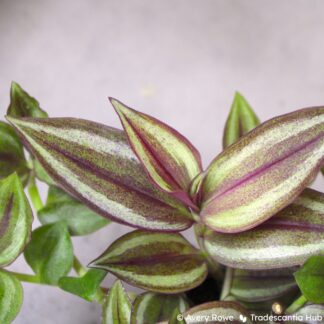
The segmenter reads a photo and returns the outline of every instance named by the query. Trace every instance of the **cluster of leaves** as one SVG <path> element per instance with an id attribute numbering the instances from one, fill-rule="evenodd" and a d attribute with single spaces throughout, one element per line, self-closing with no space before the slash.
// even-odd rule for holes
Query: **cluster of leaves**
<path id="1" fill-rule="evenodd" d="M 16 316 L 22 304 L 22 281 L 55 285 L 90 302 L 97 301 L 103 305 L 102 323 L 196 323 L 225 321 L 230 317 L 231 321 L 252 323 L 251 312 L 255 314 L 283 313 L 305 315 L 324 314 L 324 256 L 324 194 L 307 187 L 319 172 L 324 160 L 324 107 L 308 108 L 277 117 L 262 124 L 241 94 L 236 94 L 224 131 L 223 150 L 203 171 L 199 153 L 188 140 L 171 127 L 152 117 L 129 108 L 115 99 L 109 99 L 120 118 L 124 131 L 89 121 L 71 118 L 49 118 L 36 101 L 13 82 L 11 90 L 11 100 L 6 117 L 10 124 L 0 121 L 0 294 L 0 323 L 10 323 Z M 71 236 L 86 235 L 108 225 L 110 221 L 133 226 L 135 230 L 119 238 L 85 268 L 74 255 Z M 22 252 L 35 275 L 21 274 L 2 269 L 14 261 Z M 48 184 L 48 196 L 45 205 L 40 200 L 35 178 Z M 179 233 L 193 226 L 199 248 L 194 247 Z M 29 196 L 41 225 L 32 231 L 32 211 L 24 191 L 24 186 L 28 187 Z M 119 278 L 110 289 L 100 286 L 108 272 Z M 125 291 L 120 280 L 147 291 L 139 295 Z M 78 276 L 68 276 L 73 267 Z M 24 147 L 29 151 L 30 157 L 26 160 Z"/>

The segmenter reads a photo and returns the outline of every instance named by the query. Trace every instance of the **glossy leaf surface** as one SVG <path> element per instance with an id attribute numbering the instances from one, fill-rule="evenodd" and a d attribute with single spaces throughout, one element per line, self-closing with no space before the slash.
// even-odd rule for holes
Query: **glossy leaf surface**
<path id="1" fill-rule="evenodd" d="M 0 267 L 5 266 L 13 262 L 18 257 L 25 247 L 29 240 L 30 236 L 33 218 L 32 211 L 20 181 L 16 173 L 15 173 L 0 181 Z"/>
<path id="2" fill-rule="evenodd" d="M 65 221 L 71 235 L 84 235 L 89 234 L 107 225 L 110 221 L 96 213 L 83 204 L 73 198 L 60 189 L 52 186 L 49 190 L 46 206 L 40 210 L 38 214 L 38 218 L 42 224 L 54 223 L 58 221 Z"/>
<path id="3" fill-rule="evenodd" d="M 58 283 L 60 288 L 68 292 L 78 296 L 90 302 L 94 300 L 97 295 L 97 290 L 101 283 L 104 279 L 107 273 L 106 271 L 97 269 L 90 269 L 81 277 L 61 277 Z"/>
<path id="4" fill-rule="evenodd" d="M 324 151 L 324 107 L 304 109 L 272 119 L 264 123 L 244 136 L 236 143 L 227 148 L 212 162 L 207 171 L 202 186 L 202 207 L 201 216 L 204 223 L 215 231 L 231 233 L 240 232 L 255 227 L 269 218 L 296 199 L 305 187 L 314 179 L 323 163 Z"/>
<path id="5" fill-rule="evenodd" d="M 22 145 L 19 138 L 15 132 L 12 126 L 4 122 L 0 121 L 0 179 L 4 178 L 8 176 L 14 172 L 17 172 L 24 185 L 26 185 L 29 175 L 29 171 L 25 157 Z"/>
<path id="6" fill-rule="evenodd" d="M 70 237 L 66 224 L 63 222 L 59 222 L 52 224 L 44 225 L 33 231 L 31 241 L 26 248 L 24 252 L 24 255 L 27 262 L 33 270 L 40 281 L 49 284 L 57 284 L 60 278 L 66 275 L 72 267 L 73 261 L 73 249 Z"/>
<path id="7" fill-rule="evenodd" d="M 303 294 L 307 299 L 307 300 L 311 302 L 321 304 L 319 303 L 324 303 L 324 255 L 319 256 L 313 256 L 308 259 L 301 269 L 298 270 L 295 274 L 296 281 Z"/>
<path id="8" fill-rule="evenodd" d="M 188 309 L 189 307 L 187 300 L 185 299 L 183 295 L 168 295 L 152 293 L 145 293 L 140 295 L 135 299 L 132 312 L 131 320 L 131 324 L 135 324 L 140 323 L 145 324 L 156 323 L 168 320 L 170 316 L 175 310 L 179 310 L 181 313 Z"/>
<path id="9" fill-rule="evenodd" d="M 123 132 L 103 125 L 83 120 L 67 118 L 49 119 L 11 119 L 11 122 L 15 125 L 28 147 L 40 162 L 51 177 L 65 190 L 100 214 L 118 222 L 137 227 L 153 230 L 180 231 L 190 227 L 192 223 L 191 216 L 185 207 L 166 194 L 153 187 L 146 175 L 140 163 L 129 146 Z"/>
<path id="10" fill-rule="evenodd" d="M 261 123 L 258 118 L 246 100 L 238 91 L 235 95 L 229 115 L 226 122 L 223 137 L 223 147 L 225 148 L 236 142 L 243 135 L 253 129 Z"/>
<path id="11" fill-rule="evenodd" d="M 19 280 L 8 272 L 0 269 L 0 323 L 5 324 L 9 324 L 15 319 L 19 312 L 21 308 L 23 300 L 23 289 Z"/>
<path id="12" fill-rule="evenodd" d="M 206 231 L 203 238 L 205 250 L 217 261 L 221 263 L 234 268 L 249 269 L 267 269 L 289 267 L 303 264 L 310 256 L 322 253 L 324 248 L 324 194 L 311 189 L 306 189 L 294 202 L 266 222 L 253 229 L 246 232 L 233 234 L 230 235 L 211 231 Z"/>
<path id="13" fill-rule="evenodd" d="M 109 291 L 105 304 L 103 306 L 103 315 L 102 324 L 129 324 L 131 315 L 131 308 L 132 306 L 129 298 L 121 283 L 118 279 L 114 284 Z"/>
<path id="14" fill-rule="evenodd" d="M 99 258 L 92 262 L 90 266 L 107 270 L 126 282 L 141 288 L 153 291 L 167 293 L 175 293 L 185 291 L 197 286 L 204 280 L 207 274 L 207 267 L 199 251 L 192 247 L 180 234 L 162 233 L 153 233 L 138 230 L 127 234 L 115 241 Z"/>
<path id="15" fill-rule="evenodd" d="M 184 319 L 187 324 L 217 323 L 231 323 L 229 322 L 252 324 L 252 322 L 247 312 L 240 304 L 233 302 L 210 302 L 192 308 L 187 311 L 183 314 Z"/>
<path id="16" fill-rule="evenodd" d="M 41 109 L 37 100 L 29 95 L 28 93 L 21 88 L 19 84 L 12 82 L 10 96 L 11 101 L 7 111 L 7 115 L 14 117 L 28 117 L 43 118 L 48 116 L 46 112 Z"/>
<path id="17" fill-rule="evenodd" d="M 188 194 L 191 181 L 201 170 L 201 161 L 199 153 L 188 140 L 171 127 L 152 117 L 130 108 L 115 99 L 111 99 L 112 104 L 116 110 L 119 116 L 130 143 L 134 151 L 142 163 L 152 180 L 161 188 L 177 197 L 188 204 L 190 204 L 190 200 Z"/>

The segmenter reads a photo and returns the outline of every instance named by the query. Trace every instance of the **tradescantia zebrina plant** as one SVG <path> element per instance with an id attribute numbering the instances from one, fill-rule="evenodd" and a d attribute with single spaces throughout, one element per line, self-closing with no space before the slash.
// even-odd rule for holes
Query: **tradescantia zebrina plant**
<path id="1" fill-rule="evenodd" d="M 16 316 L 22 304 L 22 281 L 52 285 L 86 300 L 102 304 L 102 323 L 123 324 L 251 322 L 298 321 L 315 323 L 324 313 L 324 274 L 323 270 L 324 246 L 324 194 L 308 187 L 324 165 L 324 107 L 307 108 L 274 118 L 261 124 L 258 118 L 242 95 L 236 93 L 225 127 L 223 139 L 224 150 L 203 170 L 199 152 L 187 139 L 171 127 L 152 117 L 132 109 L 115 99 L 110 100 L 122 123 L 123 131 L 90 121 L 72 118 L 51 118 L 40 108 L 39 103 L 14 82 L 11 89 L 11 99 L 5 121 L 0 122 L 0 323 L 10 323 Z M 81 264 L 73 252 L 72 237 L 89 234 L 109 225 L 111 221 L 134 227 L 132 231 L 117 239 L 99 256 L 89 256 L 87 268 Z M 15 260 L 21 252 L 35 275 L 16 273 L 4 268 Z M 40 199 L 36 179 L 48 184 L 49 188 L 45 205 Z M 41 226 L 31 232 L 32 212 L 24 191 L 24 185 Z M 193 227 L 197 244 L 190 243 L 180 232 Z M 103 283 L 107 274 L 115 276 L 117 281 L 110 287 Z M 126 291 L 122 281 L 143 290 Z M 28 158 L 23 147 L 30 153 Z"/>

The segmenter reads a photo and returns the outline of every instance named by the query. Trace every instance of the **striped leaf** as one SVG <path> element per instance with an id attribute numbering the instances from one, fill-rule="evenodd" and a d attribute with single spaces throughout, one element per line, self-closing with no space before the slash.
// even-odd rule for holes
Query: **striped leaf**
<path id="1" fill-rule="evenodd" d="M 322 324 L 324 319 L 324 305 L 322 304 L 313 304 L 309 303 L 301 308 L 297 311 L 294 313 L 290 315 L 297 317 L 298 317 L 298 322 L 285 321 L 285 323 L 292 324 L 290 323 L 296 324 L 300 323 L 307 324 Z"/>
<path id="2" fill-rule="evenodd" d="M 223 147 L 225 148 L 236 142 L 243 135 L 256 127 L 260 122 L 258 118 L 246 100 L 238 91 L 235 95 L 229 115 L 226 122 L 223 137 Z"/>
<path id="3" fill-rule="evenodd" d="M 0 267 L 5 266 L 13 262 L 21 253 L 30 239 L 31 229 L 33 218 L 32 211 L 29 204 L 21 183 L 16 173 L 15 173 L 0 182 Z"/>
<path id="4" fill-rule="evenodd" d="M 247 311 L 239 304 L 235 302 L 210 302 L 192 308 L 183 314 L 186 324 L 192 324 L 215 323 L 240 323 L 253 324 Z M 180 320 L 183 318 L 179 318 Z"/>
<path id="5" fill-rule="evenodd" d="M 324 194 L 311 189 L 306 189 L 293 203 L 278 213 L 268 221 L 251 230 L 242 233 L 238 233 L 230 235 L 211 231 L 207 231 L 203 234 L 205 251 L 217 261 L 221 263 L 234 268 L 249 269 L 268 269 L 290 267 L 303 264 L 311 255 L 322 254 L 324 249 Z"/>
<path id="6" fill-rule="evenodd" d="M 121 282 L 118 279 L 114 284 L 109 291 L 107 298 L 103 307 L 103 313 L 102 324 L 129 324 L 131 315 L 131 303 L 129 298 L 123 287 Z"/>
<path id="7" fill-rule="evenodd" d="M 101 215 L 120 223 L 127 224 L 131 226 L 160 231 L 180 231 L 190 227 L 192 223 L 191 216 L 187 209 L 168 195 L 159 191 L 151 185 L 141 165 L 127 143 L 126 137 L 121 131 L 93 122 L 70 118 L 38 119 L 15 119 L 7 118 L 13 123 L 31 152 L 37 158 L 48 173 L 61 187 Z"/>
<path id="8" fill-rule="evenodd" d="M 178 309 L 180 313 L 181 313 L 188 309 L 189 305 L 187 301 L 183 295 L 170 295 L 151 293 L 145 293 L 140 295 L 135 299 L 131 319 L 131 324 L 147 324 L 156 323 L 168 320 L 173 312 Z"/>
<path id="9" fill-rule="evenodd" d="M 89 265 L 92 267 L 104 269 L 114 274 L 121 279 L 135 286 L 152 291 L 167 293 L 175 293 L 185 291 L 193 288 L 202 283 L 207 274 L 207 267 L 202 257 L 196 249 L 189 244 L 180 234 L 166 233 L 155 233 L 137 230 L 123 236 L 114 242 L 100 257 Z"/>
<path id="10" fill-rule="evenodd" d="M 0 269 L 0 323 L 5 324 L 9 324 L 15 319 L 21 308 L 23 300 L 23 289 L 18 279 L 8 272 Z"/>
<path id="11" fill-rule="evenodd" d="M 171 127 L 152 117 L 132 109 L 114 99 L 110 99 L 112 104 L 116 110 L 119 116 L 130 143 L 134 151 L 145 168 L 148 174 L 151 178 L 159 187 L 175 196 L 189 205 L 192 205 L 191 201 L 188 194 L 191 182 L 196 175 L 201 172 L 201 161 L 199 153 L 188 140 Z"/>
<path id="12" fill-rule="evenodd" d="M 324 107 L 305 109 L 271 119 L 245 135 L 236 143 L 227 148 L 212 162 L 207 171 L 202 186 L 202 204 L 201 217 L 204 223 L 215 231 L 233 233 L 245 231 L 262 223 L 296 199 L 305 187 L 314 179 L 323 163 L 324 151 Z"/>

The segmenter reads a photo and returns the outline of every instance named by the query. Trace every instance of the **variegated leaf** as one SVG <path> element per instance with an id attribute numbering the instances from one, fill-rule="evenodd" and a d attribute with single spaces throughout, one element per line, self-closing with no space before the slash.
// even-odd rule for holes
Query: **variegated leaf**
<path id="1" fill-rule="evenodd" d="M 190 227 L 192 223 L 191 216 L 187 209 L 177 201 L 152 186 L 140 163 L 130 148 L 123 132 L 103 125 L 88 121 L 70 118 L 36 119 L 20 119 L 8 118 L 14 125 L 32 154 L 37 158 L 48 173 L 62 188 L 100 214 L 115 221 L 133 226 L 152 230 L 169 231 L 180 231 Z"/>
<path id="2" fill-rule="evenodd" d="M 299 322 L 295 321 L 287 321 L 284 323 L 293 324 L 291 323 L 296 324 L 300 323 L 307 324 L 322 324 L 324 319 L 324 305 L 322 304 L 313 304 L 309 303 L 301 308 L 297 311 L 290 315 L 297 317 Z"/>
<path id="3" fill-rule="evenodd" d="M 256 127 L 260 122 L 258 118 L 244 97 L 240 93 L 236 92 L 229 116 L 228 117 L 225 125 L 223 137 L 223 147 L 225 148 L 236 142 L 243 135 Z"/>
<path id="4" fill-rule="evenodd" d="M 0 182 L 0 267 L 8 265 L 14 261 L 24 249 L 30 238 L 32 224 L 33 218 L 32 211 L 25 194 L 20 180 L 16 173 L 14 173 Z"/>
<path id="5" fill-rule="evenodd" d="M 201 217 L 204 223 L 215 231 L 231 233 L 241 232 L 259 225 L 296 199 L 305 187 L 314 179 L 323 163 L 324 153 L 324 107 L 305 109 L 271 119 L 245 135 L 236 143 L 227 148 L 212 162 L 207 171 L 202 186 L 202 206 Z"/>
<path id="6" fill-rule="evenodd" d="M 123 287 L 121 282 L 118 279 L 114 284 L 109 291 L 107 298 L 103 307 L 103 311 L 102 324 L 130 324 L 131 310 L 132 305 L 128 296 Z"/>
<path id="7" fill-rule="evenodd" d="M 255 228 L 242 233 L 231 234 L 217 233 L 210 230 L 203 233 L 204 246 L 205 250 L 217 261 L 221 263 L 234 268 L 249 269 L 268 269 L 290 267 L 303 264 L 311 255 L 323 254 L 324 248 L 324 194 L 311 189 L 305 189 L 303 193 L 290 205 L 278 213 L 269 220 Z"/>
<path id="8" fill-rule="evenodd" d="M 145 293 L 140 295 L 135 299 L 132 312 L 131 320 L 131 324 L 139 324 L 137 323 L 146 324 L 157 323 L 168 320 L 173 312 L 177 309 L 182 313 L 189 308 L 189 304 L 183 295 L 171 295 L 151 293 Z"/>
<path id="9" fill-rule="evenodd" d="M 167 293 L 177 293 L 191 289 L 202 283 L 207 274 L 207 267 L 203 258 L 197 250 L 188 243 L 180 234 L 164 233 L 155 233 L 137 230 L 123 236 L 117 240 L 98 258 L 90 264 L 90 267 L 104 269 L 114 274 L 121 279 L 135 286 L 152 291 Z"/>
<path id="10" fill-rule="evenodd" d="M 151 179 L 162 189 L 172 194 L 189 205 L 193 207 L 188 194 L 190 188 L 190 184 L 193 179 L 201 170 L 201 161 L 199 153 L 188 140 L 174 129 L 154 118 L 130 108 L 115 99 L 111 99 L 112 104 L 116 110 L 119 116 L 130 143 L 134 151 L 142 163 Z"/>
<path id="11" fill-rule="evenodd" d="M 247 311 L 239 304 L 235 302 L 210 302 L 192 308 L 182 314 L 186 324 L 192 324 L 215 323 L 242 323 L 251 324 L 253 323 Z M 182 317 L 178 319 L 182 320 Z"/>

